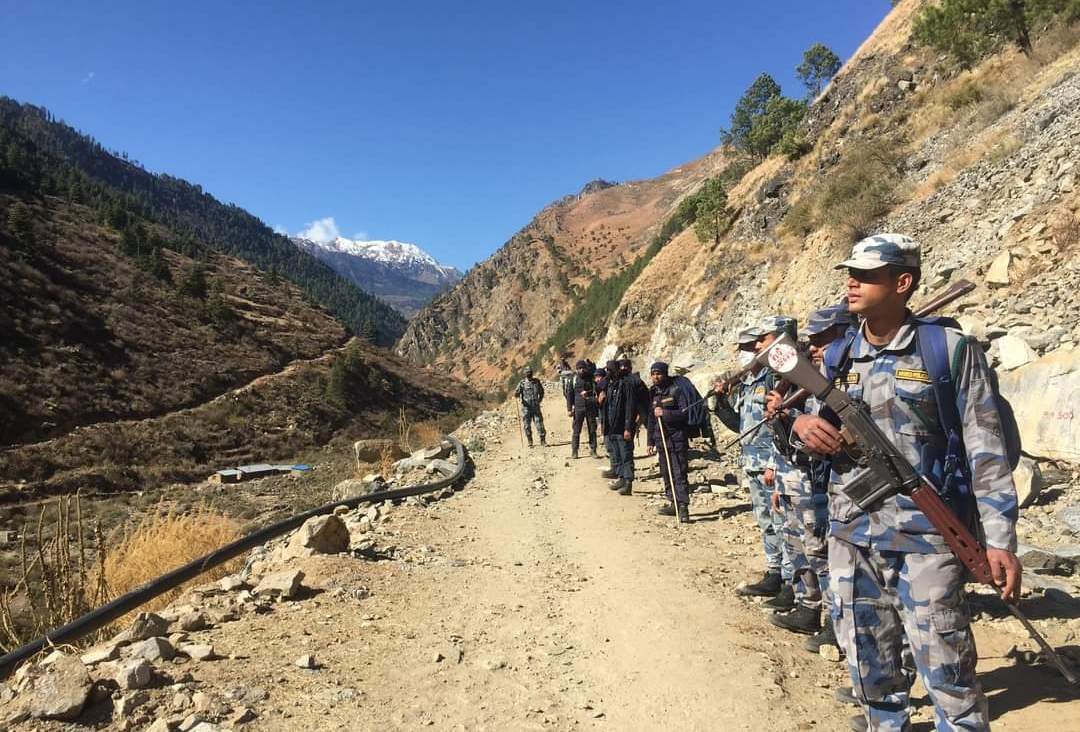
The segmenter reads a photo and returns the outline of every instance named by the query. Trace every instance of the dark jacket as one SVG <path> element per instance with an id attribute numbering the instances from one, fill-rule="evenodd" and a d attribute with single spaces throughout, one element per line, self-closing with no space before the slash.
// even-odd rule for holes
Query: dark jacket
<path id="1" fill-rule="evenodd" d="M 654 386 L 649 390 L 652 408 L 663 407 L 663 427 L 669 446 L 687 445 L 687 436 L 686 432 L 687 424 L 688 402 L 684 392 L 671 379 L 663 386 Z M 661 442 L 660 429 L 657 417 L 650 412 L 648 426 L 648 446 L 656 446 Z"/>
<path id="2" fill-rule="evenodd" d="M 625 432 L 634 432 L 636 427 L 637 406 L 635 402 L 635 382 L 628 377 L 609 380 L 602 415 L 604 427 L 604 434 L 610 434 L 620 436 Z"/>
<path id="3" fill-rule="evenodd" d="M 596 415 L 598 407 L 596 386 L 592 373 L 583 378 L 579 375 L 575 375 L 573 391 L 567 398 L 567 409 L 575 411 L 585 410 L 583 413 Z"/>
<path id="4" fill-rule="evenodd" d="M 515 391 L 515 396 L 524 404 L 531 406 L 538 406 L 544 397 L 544 390 L 542 382 L 534 377 L 530 378 L 526 377 L 520 381 Z"/>

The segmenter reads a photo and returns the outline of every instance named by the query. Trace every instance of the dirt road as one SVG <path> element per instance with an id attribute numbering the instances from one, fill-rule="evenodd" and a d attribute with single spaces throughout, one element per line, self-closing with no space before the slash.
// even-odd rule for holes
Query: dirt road
<path id="1" fill-rule="evenodd" d="M 269 693 L 251 727 L 270 730 L 420 728 L 478 730 L 608 729 L 613 730 L 843 730 L 853 710 L 833 701 L 834 688 L 846 684 L 846 669 L 801 649 L 802 637 L 772 628 L 759 604 L 734 596 L 734 586 L 759 572 L 759 550 L 748 505 L 741 496 L 695 495 L 692 525 L 680 526 L 653 513 L 658 501 L 655 463 L 645 463 L 640 494 L 622 498 L 607 490 L 593 459 L 569 460 L 562 420 L 550 419 L 552 447 L 522 451 L 513 433 L 476 456 L 476 477 L 456 496 L 428 507 L 396 506 L 379 523 L 378 545 L 397 559 L 370 563 L 338 556 L 303 560 L 309 584 L 325 590 L 309 600 L 286 605 L 268 615 L 250 615 L 206 634 L 221 654 L 237 658 L 192 667 L 197 683 L 227 699 L 241 699 L 251 688 Z M 984 675 L 998 729 L 1046 729 L 1064 719 L 1080 719 L 1080 703 L 1070 696 L 1048 671 L 1020 666 L 1002 657 L 1012 644 L 1029 647 L 1004 620 L 979 630 Z M 296 669 L 291 662 L 302 653 L 313 653 L 321 667 L 315 671 Z M 921 707 L 916 729 L 929 729 L 930 709 Z"/>

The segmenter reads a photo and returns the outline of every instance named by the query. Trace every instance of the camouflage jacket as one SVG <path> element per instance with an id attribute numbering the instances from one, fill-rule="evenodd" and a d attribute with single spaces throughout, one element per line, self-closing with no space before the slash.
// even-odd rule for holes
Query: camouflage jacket
<path id="1" fill-rule="evenodd" d="M 739 414 L 740 429 L 744 429 L 764 419 L 767 392 L 775 385 L 775 377 L 769 369 L 763 369 L 756 374 L 748 373 L 733 393 L 734 403 L 722 396 L 716 400 L 719 407 L 728 402 Z M 741 463 L 744 470 L 754 472 L 761 472 L 770 467 L 775 467 L 772 429 L 767 423 L 751 435 L 744 437 L 741 442 L 742 458 Z"/>
<path id="2" fill-rule="evenodd" d="M 851 395 L 866 402 L 878 426 L 920 472 L 926 472 L 923 450 L 942 450 L 946 439 L 941 427 L 933 387 L 916 347 L 915 326 L 910 317 L 887 346 L 879 348 L 868 343 L 859 331 L 849 350 L 850 363 L 839 385 Z M 946 328 L 947 347 L 952 366 L 961 428 L 970 470 L 972 496 L 987 546 L 1016 551 L 1017 498 L 1002 438 L 1001 422 L 994 397 L 991 375 L 981 348 L 965 339 L 959 330 Z M 943 538 L 908 497 L 899 495 L 885 500 L 880 508 L 866 513 L 838 490 L 854 477 L 859 468 L 841 454 L 834 459 L 830 495 L 831 534 L 850 543 L 886 550 L 922 553 L 949 552 Z"/>

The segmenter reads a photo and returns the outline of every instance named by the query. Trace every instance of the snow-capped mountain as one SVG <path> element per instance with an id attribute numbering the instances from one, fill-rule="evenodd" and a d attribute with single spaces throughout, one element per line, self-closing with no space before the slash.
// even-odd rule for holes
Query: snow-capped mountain
<path id="1" fill-rule="evenodd" d="M 291 238 L 297 246 L 320 259 L 337 272 L 351 280 L 363 290 L 380 298 L 409 318 L 438 294 L 456 283 L 463 276 L 457 268 L 441 265 L 435 258 L 414 244 L 396 241 L 360 241 L 338 236 L 333 240 L 321 242 L 298 237 Z"/>

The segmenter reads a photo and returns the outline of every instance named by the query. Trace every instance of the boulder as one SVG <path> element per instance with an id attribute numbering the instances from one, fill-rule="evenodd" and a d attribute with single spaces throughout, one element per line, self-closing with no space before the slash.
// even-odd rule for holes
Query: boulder
<path id="1" fill-rule="evenodd" d="M 285 557 L 309 556 L 317 554 L 335 554 L 348 551 L 350 540 L 348 529 L 342 519 L 338 515 L 331 514 L 309 518 L 291 539 L 286 548 Z"/>
<path id="2" fill-rule="evenodd" d="M 175 655 L 175 650 L 170 642 L 165 638 L 159 637 L 155 637 L 142 642 L 135 650 L 135 656 L 151 662 L 166 661 L 171 660 Z"/>
<path id="3" fill-rule="evenodd" d="M 1000 253 L 992 262 L 987 270 L 986 279 L 987 284 L 991 286 L 1008 286 L 1010 283 L 1009 268 L 1011 261 L 1011 255 L 1009 251 L 1005 250 Z"/>
<path id="4" fill-rule="evenodd" d="M 1073 462 L 1077 460 L 1077 447 L 1080 443 L 1080 419 L 1076 419 L 1080 396 L 1080 349 L 1070 350 L 1058 349 L 1018 369 L 1000 374 L 999 383 L 1001 392 L 1011 405 L 1021 434 L 1024 452 L 1032 457 Z"/>
<path id="5" fill-rule="evenodd" d="M 1039 357 L 1033 350 L 1022 338 L 1014 335 L 1006 335 L 996 341 L 1000 362 L 1000 369 L 1004 371 L 1012 370 L 1030 363 Z"/>
<path id="6" fill-rule="evenodd" d="M 367 495 L 371 493 L 382 489 L 383 484 L 380 482 L 352 479 L 347 479 L 338 483 L 333 487 L 331 495 L 331 501 L 343 501 Z"/>
<path id="7" fill-rule="evenodd" d="M 64 656 L 57 659 L 33 678 L 28 708 L 31 715 L 36 718 L 72 721 L 79 716 L 91 692 L 92 682 L 86 668 L 80 660 L 72 656 Z"/>
<path id="8" fill-rule="evenodd" d="M 126 690 L 141 689 L 146 687 L 150 684 L 152 677 L 152 666 L 144 659 L 138 659 L 119 668 L 116 674 L 115 679 L 120 688 Z"/>
<path id="9" fill-rule="evenodd" d="M 166 635 L 168 631 L 169 622 L 164 618 L 154 613 L 139 612 L 128 631 L 130 641 L 139 641 Z"/>
<path id="10" fill-rule="evenodd" d="M 382 438 L 384 439 L 367 439 L 359 440 L 354 443 L 354 452 L 358 463 L 376 463 L 380 461 L 385 451 L 389 453 L 392 459 L 398 459 L 407 455 L 401 448 L 396 440 Z"/>
<path id="11" fill-rule="evenodd" d="M 200 661 L 206 661 L 215 659 L 217 657 L 214 647 L 208 644 L 189 644 L 181 647 L 181 651 L 193 660 Z"/>
<path id="12" fill-rule="evenodd" d="M 1018 547 L 1017 556 L 1022 566 L 1035 572 L 1041 574 L 1068 575 L 1072 574 L 1075 568 L 1075 559 L 1061 556 L 1053 552 L 1033 546 L 1022 545 Z"/>
<path id="13" fill-rule="evenodd" d="M 305 574 L 299 570 L 284 570 L 269 574 L 263 578 L 254 590 L 255 594 L 261 597 L 279 597 L 283 599 L 292 599 L 299 591 Z"/>
<path id="14" fill-rule="evenodd" d="M 1022 457 L 1013 473 L 1013 477 L 1017 493 L 1018 505 L 1022 508 L 1029 506 L 1034 502 L 1045 486 L 1042 476 L 1042 472 L 1037 463 L 1029 458 Z"/>

